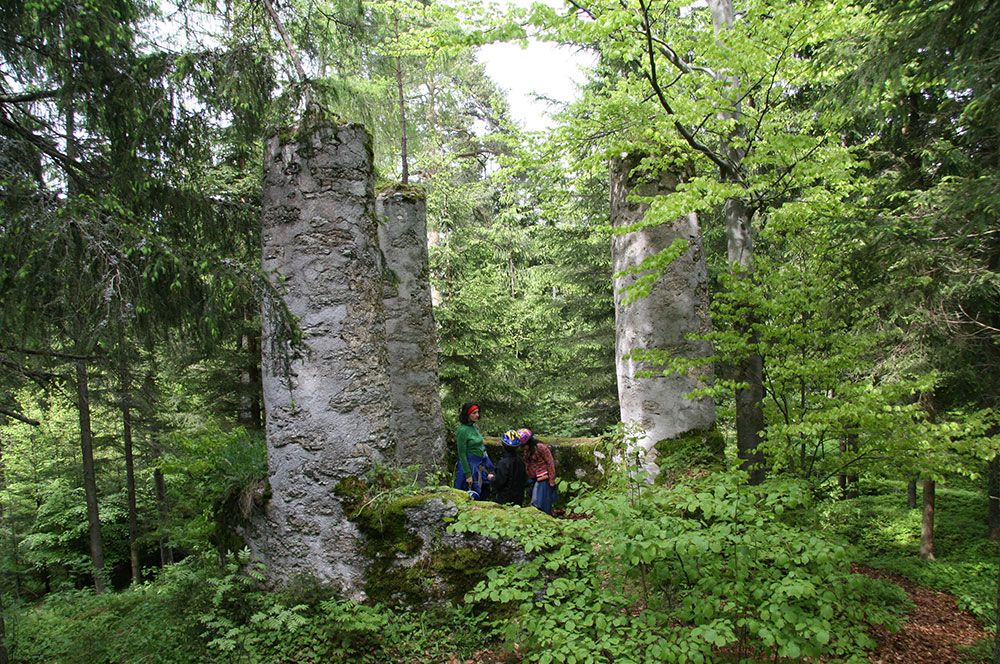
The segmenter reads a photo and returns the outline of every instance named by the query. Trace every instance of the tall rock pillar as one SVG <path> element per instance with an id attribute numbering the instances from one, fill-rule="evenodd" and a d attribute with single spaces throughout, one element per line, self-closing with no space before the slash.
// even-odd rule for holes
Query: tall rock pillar
<path id="1" fill-rule="evenodd" d="M 440 398 L 437 343 L 430 288 L 426 221 L 426 200 L 422 193 L 409 189 L 383 191 L 376 198 L 379 243 L 386 261 L 385 299 L 386 325 L 392 396 L 392 427 L 396 442 L 396 460 L 402 466 L 419 465 L 421 478 L 443 464 L 445 452 L 445 437 Z"/>
<path id="2" fill-rule="evenodd" d="M 648 472 L 655 473 L 655 447 L 663 441 L 684 440 L 693 435 L 707 446 L 717 446 L 717 437 L 714 433 L 715 406 L 712 398 L 687 399 L 683 396 L 711 380 L 711 369 L 707 367 L 685 373 L 643 378 L 640 372 L 663 369 L 631 357 L 632 351 L 652 349 L 665 350 L 677 357 L 707 357 L 711 352 L 711 343 L 686 337 L 708 332 L 711 326 L 705 257 L 697 215 L 692 212 L 671 222 L 642 228 L 614 237 L 612 245 L 613 267 L 615 274 L 640 264 L 642 260 L 666 248 L 678 237 L 689 241 L 689 250 L 673 261 L 654 284 L 649 295 L 623 306 L 624 288 L 636 281 L 636 275 L 617 277 L 614 283 L 616 323 L 616 365 L 622 421 L 642 429 L 638 442 L 645 454 L 644 464 Z M 614 227 L 641 224 L 649 208 L 647 204 L 628 200 L 629 195 L 656 196 L 673 192 L 678 184 L 677 174 L 662 171 L 654 177 L 632 174 L 642 155 L 627 155 L 611 164 L 611 219 Z"/>
<path id="3" fill-rule="evenodd" d="M 393 459 L 396 449 L 390 428 L 391 400 L 385 333 L 382 257 L 378 246 L 374 207 L 371 136 L 361 125 L 318 123 L 293 136 L 272 137 L 266 145 L 263 199 L 263 268 L 272 273 L 289 312 L 297 318 L 307 351 L 286 364 L 272 310 L 263 312 L 263 388 L 271 497 L 251 534 L 251 549 L 267 563 L 272 580 L 279 583 L 303 574 L 340 585 L 348 595 L 358 596 L 364 568 L 361 533 L 348 518 L 335 488 L 344 478 L 360 477 L 376 463 Z"/>

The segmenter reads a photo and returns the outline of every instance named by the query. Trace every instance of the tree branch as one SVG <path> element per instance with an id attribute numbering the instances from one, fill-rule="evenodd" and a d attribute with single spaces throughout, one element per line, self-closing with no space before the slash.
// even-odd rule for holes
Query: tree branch
<path id="1" fill-rule="evenodd" d="M 646 77 L 652 87 L 661 106 L 670 115 L 676 115 L 659 84 L 657 75 L 655 57 L 655 50 L 653 46 L 651 25 L 649 19 L 647 6 L 644 0 L 640 0 L 640 7 L 642 11 L 643 31 L 646 40 L 649 69 L 646 73 Z M 678 121 L 674 122 L 675 127 L 690 147 L 703 154 L 707 157 L 718 167 L 724 176 L 742 184 L 745 182 L 737 167 L 728 160 L 723 158 L 706 145 L 697 140 L 688 128 Z"/>
<path id="2" fill-rule="evenodd" d="M 61 152 L 51 145 L 44 139 L 5 117 L 0 117 L 0 125 L 8 128 L 20 135 L 27 141 L 61 165 L 70 176 L 78 179 L 83 175 L 93 177 L 93 173 L 82 163 Z"/>
<path id="3" fill-rule="evenodd" d="M 263 3 L 285 45 L 294 66 L 299 77 L 300 82 L 306 83 L 306 76 L 296 49 L 282 21 L 273 6 L 271 0 L 263 0 Z"/>
<path id="4" fill-rule="evenodd" d="M 0 347 L 0 352 L 9 353 L 17 353 L 29 355 L 35 355 L 49 357 L 54 357 L 63 359 L 80 360 L 92 360 L 99 359 L 99 356 L 81 355 L 49 350 L 39 350 L 16 347 Z"/>
<path id="5" fill-rule="evenodd" d="M 0 95 L 0 103 L 20 103 L 36 101 L 43 99 L 56 97 L 61 91 L 57 89 L 55 90 L 45 90 L 19 94 L 17 95 Z"/>
<path id="6" fill-rule="evenodd" d="M 0 415 L 5 415 L 30 425 L 36 426 L 40 425 L 40 421 L 33 419 L 2 406 L 0 406 Z"/>

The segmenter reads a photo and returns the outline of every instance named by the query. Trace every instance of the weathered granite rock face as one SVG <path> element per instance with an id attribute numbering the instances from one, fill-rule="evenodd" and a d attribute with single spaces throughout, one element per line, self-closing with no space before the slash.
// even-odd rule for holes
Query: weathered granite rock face
<path id="1" fill-rule="evenodd" d="M 366 560 L 362 552 L 364 541 L 355 524 L 347 519 L 340 498 L 332 491 L 340 479 L 361 476 L 376 463 L 395 458 L 395 444 L 390 426 L 390 392 L 383 297 L 383 267 L 375 223 L 371 137 L 361 125 L 318 123 L 292 136 L 278 136 L 268 140 L 263 191 L 263 268 L 274 273 L 288 310 L 297 318 L 309 353 L 292 361 L 285 375 L 268 311 L 263 317 L 263 379 L 271 498 L 264 506 L 264 514 L 248 532 L 251 550 L 267 563 L 273 581 L 280 583 L 302 573 L 340 585 L 348 595 L 360 596 Z"/>
<path id="2" fill-rule="evenodd" d="M 713 428 L 715 417 L 714 400 L 707 398 L 695 400 L 685 399 L 684 395 L 711 380 L 711 368 L 652 378 L 639 377 L 639 371 L 654 369 L 650 364 L 630 358 L 630 352 L 639 349 L 662 349 L 680 357 L 704 357 L 712 353 L 709 342 L 687 339 L 687 335 L 708 332 L 711 325 L 706 267 L 702 239 L 696 214 L 692 213 L 668 223 L 650 227 L 615 236 L 612 249 L 614 270 L 616 274 L 669 246 L 675 238 L 688 239 L 690 249 L 671 263 L 654 285 L 649 295 L 626 306 L 622 304 L 624 288 L 637 280 L 634 275 L 616 278 L 614 283 L 616 310 L 616 360 L 622 421 L 636 425 L 644 432 L 638 443 L 647 453 L 647 472 L 655 473 L 655 446 L 662 441 L 675 438 L 692 431 L 708 431 Z M 649 196 L 667 194 L 676 188 L 678 181 L 676 174 L 661 171 L 657 177 L 639 176 L 632 171 L 641 161 L 641 155 L 629 155 L 613 162 L 611 169 L 611 216 L 613 225 L 618 227 L 641 223 L 648 209 L 648 204 L 626 200 L 630 194 Z"/>
<path id="3" fill-rule="evenodd" d="M 432 307 L 429 274 L 426 223 L 426 202 L 423 193 L 407 189 L 380 192 L 375 201 L 379 243 L 386 262 L 385 308 L 392 400 L 392 427 L 396 441 L 396 460 L 401 466 L 418 465 L 422 476 L 444 463 L 445 435 L 439 391 L 437 339 Z"/>

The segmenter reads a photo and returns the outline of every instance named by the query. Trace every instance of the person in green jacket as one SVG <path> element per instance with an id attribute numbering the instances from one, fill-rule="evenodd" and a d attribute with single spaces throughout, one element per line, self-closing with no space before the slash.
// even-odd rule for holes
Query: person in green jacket
<path id="1" fill-rule="evenodd" d="M 490 482 L 493 478 L 494 465 L 486 453 L 483 437 L 477 426 L 481 413 L 478 404 L 467 402 L 461 406 L 459 417 L 460 424 L 456 432 L 456 440 L 458 456 L 456 471 L 455 488 L 467 491 L 474 500 L 488 500 L 490 493 Z"/>

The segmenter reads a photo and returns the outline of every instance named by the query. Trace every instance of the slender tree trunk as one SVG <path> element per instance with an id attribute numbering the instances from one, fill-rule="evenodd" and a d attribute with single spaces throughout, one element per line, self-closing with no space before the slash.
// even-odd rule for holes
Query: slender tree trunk
<path id="1" fill-rule="evenodd" d="M 5 606 L 3 602 L 2 594 L 0 594 L 0 664 L 9 664 L 10 661 L 6 645 L 7 639 L 5 617 Z"/>
<path id="2" fill-rule="evenodd" d="M 838 475 L 838 483 L 841 493 L 841 499 L 847 499 L 856 498 L 858 495 L 858 475 L 846 472 Z M 848 433 L 839 441 L 839 447 L 842 457 L 846 458 L 847 454 L 858 452 L 858 434 Z"/>
<path id="3" fill-rule="evenodd" d="M 244 392 L 241 397 L 238 417 L 240 424 L 253 429 L 261 429 L 263 425 L 260 359 L 261 355 L 259 332 L 249 332 L 242 337 L 241 345 L 246 354 L 246 368 L 242 376 L 242 382 L 244 386 Z M 252 320 L 253 314 L 247 311 L 244 316 L 247 321 Z"/>
<path id="4" fill-rule="evenodd" d="M 166 491 L 165 480 L 163 475 L 159 468 L 154 470 L 154 484 L 158 507 L 161 518 L 166 518 L 168 514 L 168 510 L 166 502 Z M 158 543 L 159 547 L 161 567 L 174 564 L 174 553 L 172 547 L 161 538 Z"/>
<path id="5" fill-rule="evenodd" d="M 138 527 L 135 474 L 134 467 L 134 449 L 132 432 L 131 411 L 129 404 L 129 385 L 127 369 L 125 369 L 123 376 L 123 399 L 121 409 L 122 413 L 126 474 L 128 513 L 129 544 L 132 578 L 132 584 L 141 583 L 142 579 L 141 568 L 137 543 L 138 535 Z"/>
<path id="6" fill-rule="evenodd" d="M 923 482 L 923 507 L 920 548 L 919 555 L 920 559 L 927 561 L 932 561 L 935 559 L 934 554 L 934 516 L 935 494 L 935 481 L 926 478 Z"/>
<path id="7" fill-rule="evenodd" d="M 167 523 L 169 516 L 169 509 L 165 479 L 160 468 L 160 460 L 162 456 L 162 449 L 155 438 L 147 434 L 146 441 L 152 456 L 154 487 L 154 497 L 159 518 L 161 524 Z M 158 396 L 155 368 L 147 373 L 144 379 L 142 389 L 146 399 L 151 403 L 156 403 Z M 160 536 L 158 543 L 160 562 L 161 568 L 174 563 L 174 551 Z"/>
<path id="8" fill-rule="evenodd" d="M 154 470 L 154 490 L 159 514 L 161 521 L 165 521 L 169 515 L 165 479 L 158 465 Z M 161 567 L 174 564 L 174 553 L 172 548 L 161 538 L 158 543 L 160 556 Z M 159 450 L 154 447 L 154 454 L 155 458 L 159 458 L 160 454 Z"/>
<path id="9" fill-rule="evenodd" d="M 264 5 L 288 52 L 289 57 L 298 76 L 299 82 L 305 86 L 307 83 L 307 78 L 297 50 L 291 38 L 280 17 L 275 9 L 271 0 L 263 0 Z M 310 89 L 308 87 L 304 90 L 307 107 L 312 98 Z"/>
<path id="10" fill-rule="evenodd" d="M 1000 542 L 1000 455 L 997 455 L 989 462 L 987 475 L 988 481 L 988 495 L 989 505 L 988 509 L 989 519 L 989 536 L 993 541 Z"/>
<path id="11" fill-rule="evenodd" d="M 2 586 L 0 586 L 0 664 L 9 664 L 9 658 L 6 645 L 7 639 L 5 617 L 5 606 L 3 601 Z M 3 458 L 3 451 L 0 447 L 0 491 L 4 490 L 6 485 L 5 468 Z M 3 524 L 3 519 L 2 504 L 0 504 L 0 524 Z M 13 534 L 13 524 L 11 524 L 11 531 Z"/>
<path id="12" fill-rule="evenodd" d="M 917 508 L 917 487 L 918 479 L 912 479 L 908 481 L 907 490 L 907 507 L 912 510 Z"/>
<path id="13" fill-rule="evenodd" d="M 766 475 L 764 454 L 760 447 L 764 427 L 763 404 L 764 391 L 763 374 L 763 357 L 752 351 L 738 366 L 738 379 L 748 386 L 737 391 L 736 398 L 737 452 L 741 461 L 741 467 L 749 472 L 750 484 L 758 484 L 764 480 Z M 753 232 L 750 213 L 744 200 L 729 197 L 724 203 L 729 268 L 738 270 L 746 278 L 752 266 L 753 252 Z M 708 0 L 715 33 L 731 28 L 735 17 L 732 0 Z M 722 156 L 732 166 L 721 173 L 723 180 L 735 181 L 736 171 L 744 156 L 731 139 L 725 139 L 721 149 Z M 733 138 L 738 138 L 741 133 L 741 107 L 735 96 L 738 79 L 731 76 L 723 76 L 734 90 L 731 108 L 719 114 L 736 121 Z M 750 349 L 757 347 L 752 320 L 744 320 L 739 332 L 748 339 Z"/>
<path id="14" fill-rule="evenodd" d="M 87 367 L 85 360 L 77 360 L 76 365 L 77 401 L 81 439 L 81 449 L 89 531 L 89 541 L 94 574 L 94 582 L 96 593 L 102 593 L 106 586 L 106 574 L 100 522 L 93 450 L 93 439 L 91 425 Z"/>
<path id="15" fill-rule="evenodd" d="M 396 78 L 401 129 L 401 184 L 408 184 L 408 155 L 407 128 L 403 74 L 403 70 L 401 57 L 396 56 L 395 60 L 396 68 Z M 400 36 L 399 31 L 399 21 L 398 12 L 394 12 L 394 21 L 395 35 L 398 42 Z"/>
<path id="16" fill-rule="evenodd" d="M 1000 664 L 1000 576 L 998 576 L 997 595 L 997 612 L 995 624 L 998 626 L 995 631 L 995 635 L 993 655 L 993 664 Z M 998 552 L 1000 552 L 1000 547 L 998 547 Z"/>
<path id="17" fill-rule="evenodd" d="M 840 497 L 842 501 L 847 498 L 847 476 L 846 472 L 838 473 L 838 487 L 840 491 Z M 847 443 L 846 438 L 841 438 L 839 442 L 838 446 L 842 459 L 846 458 L 847 450 Z"/>

